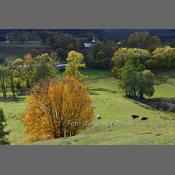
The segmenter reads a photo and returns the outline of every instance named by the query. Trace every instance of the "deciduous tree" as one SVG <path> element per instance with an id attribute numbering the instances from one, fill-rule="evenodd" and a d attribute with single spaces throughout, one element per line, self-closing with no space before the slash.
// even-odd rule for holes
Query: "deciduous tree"
<path id="1" fill-rule="evenodd" d="M 160 38 L 156 36 L 152 36 L 147 32 L 138 32 L 131 34 L 128 39 L 127 43 L 128 47 L 135 48 L 148 49 L 146 50 L 152 51 L 161 45 Z"/>
<path id="2" fill-rule="evenodd" d="M 93 113 L 92 102 L 86 85 L 81 83 L 81 82 L 73 77 L 68 77 L 64 80 L 53 79 L 46 81 L 39 81 L 32 89 L 31 94 L 28 98 L 28 102 L 27 109 L 23 118 L 23 121 L 27 129 L 27 132 L 30 136 L 30 141 L 44 140 L 52 138 L 56 138 L 69 136 L 74 135 L 81 130 L 91 125 L 85 125 L 93 120 Z"/>
<path id="3" fill-rule="evenodd" d="M 33 82 L 36 82 L 42 79 L 53 78 L 51 77 L 56 77 L 57 75 L 56 69 L 54 63 L 54 59 L 50 57 L 48 53 L 47 53 L 40 55 L 36 57 L 34 63 L 35 69 L 32 79 Z"/>
<path id="4" fill-rule="evenodd" d="M 83 54 L 80 53 L 75 51 L 72 51 L 68 53 L 67 61 L 68 61 L 65 72 L 66 77 L 67 76 L 72 76 L 80 80 L 82 80 L 86 77 L 83 75 L 82 75 L 79 69 L 84 68 L 85 68 L 85 64 L 83 62 L 84 58 Z"/>
<path id="5" fill-rule="evenodd" d="M 90 55 L 88 59 L 88 64 L 92 67 L 102 69 L 109 70 L 111 68 L 112 62 L 111 63 L 111 58 L 115 50 L 115 44 L 114 46 L 113 42 L 109 41 L 105 42 L 99 41 L 97 41 L 95 45 L 91 48 L 90 53 Z"/>
<path id="6" fill-rule="evenodd" d="M 0 85 L 3 95 L 5 99 L 7 98 L 7 94 L 8 82 L 9 78 L 8 80 L 8 69 L 5 67 L 0 67 Z"/>
<path id="7" fill-rule="evenodd" d="M 112 72 L 116 75 L 120 76 L 121 70 L 122 67 L 127 63 L 131 64 L 136 67 L 140 67 L 138 66 L 142 65 L 146 66 L 146 62 L 151 59 L 151 55 L 149 51 L 148 50 L 133 48 L 119 48 L 114 54 L 112 58 L 113 62 L 114 62 L 114 66 L 112 70 Z"/>
<path id="8" fill-rule="evenodd" d="M 165 47 L 155 49 L 153 53 L 153 57 L 152 58 L 154 59 L 152 59 L 155 63 L 156 64 L 156 68 L 161 69 L 168 69 L 175 68 L 175 48 L 173 48 L 169 46 L 165 46 Z"/>
<path id="9" fill-rule="evenodd" d="M 139 67 L 135 67 L 134 65 L 130 64 L 127 63 L 122 69 L 121 74 L 120 86 L 125 92 L 126 96 L 131 97 L 137 97 L 142 98 L 145 96 L 143 95 L 149 96 L 149 97 L 153 95 L 155 91 L 154 88 L 154 74 L 149 70 L 144 70 L 144 66 L 140 65 Z"/>

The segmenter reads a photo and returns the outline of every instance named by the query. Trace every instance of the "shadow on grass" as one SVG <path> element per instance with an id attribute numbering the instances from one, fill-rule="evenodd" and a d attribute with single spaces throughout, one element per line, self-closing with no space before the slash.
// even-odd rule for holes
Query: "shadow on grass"
<path id="1" fill-rule="evenodd" d="M 90 90 L 89 93 L 91 95 L 99 95 L 97 92 L 93 91 Z"/>
<path id="2" fill-rule="evenodd" d="M 110 93 L 115 93 L 117 92 L 109 89 L 101 88 L 91 88 L 90 91 L 102 91 Z"/>
<path id="3" fill-rule="evenodd" d="M 173 112 L 174 114 L 175 110 L 175 98 L 168 98 L 170 99 L 164 98 L 151 98 L 147 99 L 143 98 L 143 99 L 136 98 L 132 98 L 133 101 L 134 99 L 134 102 L 143 107 L 147 109 L 155 109 L 161 111 L 169 112 Z"/>
<path id="4" fill-rule="evenodd" d="M 8 103 L 9 102 L 19 102 L 24 101 L 26 97 L 24 96 L 20 96 L 16 97 L 15 98 L 13 97 L 8 97 L 5 99 L 4 97 L 0 97 L 0 102 Z"/>

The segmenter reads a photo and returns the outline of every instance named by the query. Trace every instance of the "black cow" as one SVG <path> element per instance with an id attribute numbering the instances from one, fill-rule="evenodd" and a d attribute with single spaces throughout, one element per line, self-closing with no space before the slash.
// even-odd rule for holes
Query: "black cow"
<path id="1" fill-rule="evenodd" d="M 134 119 L 139 118 L 139 116 L 137 115 L 132 115 L 133 120 Z"/>
<path id="2" fill-rule="evenodd" d="M 148 118 L 146 117 L 142 117 L 141 120 L 148 120 Z"/>

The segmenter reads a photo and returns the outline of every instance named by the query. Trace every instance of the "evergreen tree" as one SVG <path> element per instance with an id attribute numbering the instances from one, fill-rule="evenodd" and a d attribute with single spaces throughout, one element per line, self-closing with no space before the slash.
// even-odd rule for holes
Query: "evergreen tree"
<path id="1" fill-rule="evenodd" d="M 0 107 L 0 145 L 4 145 L 9 144 L 9 142 L 6 136 L 9 134 L 9 131 L 5 131 L 5 127 L 7 126 L 5 117 L 2 109 Z"/>

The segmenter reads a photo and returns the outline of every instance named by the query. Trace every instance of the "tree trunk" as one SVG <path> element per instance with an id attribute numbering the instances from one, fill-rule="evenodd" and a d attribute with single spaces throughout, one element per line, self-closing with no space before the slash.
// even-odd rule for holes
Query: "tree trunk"
<path id="1" fill-rule="evenodd" d="M 11 79 L 11 89 L 13 96 L 14 99 L 16 97 L 15 92 L 14 81 L 12 76 Z"/>
<path id="2" fill-rule="evenodd" d="M 27 88 L 30 88 L 30 82 L 28 78 L 26 80 Z"/>
<path id="3" fill-rule="evenodd" d="M 63 138 L 64 136 L 64 127 L 62 123 L 60 125 L 60 137 Z"/>
<path id="4" fill-rule="evenodd" d="M 6 87 L 3 85 L 1 85 L 2 89 L 2 92 L 5 100 L 7 98 L 6 91 Z"/>
<path id="5" fill-rule="evenodd" d="M 143 93 L 141 93 L 139 98 L 142 99 L 143 99 Z"/>

